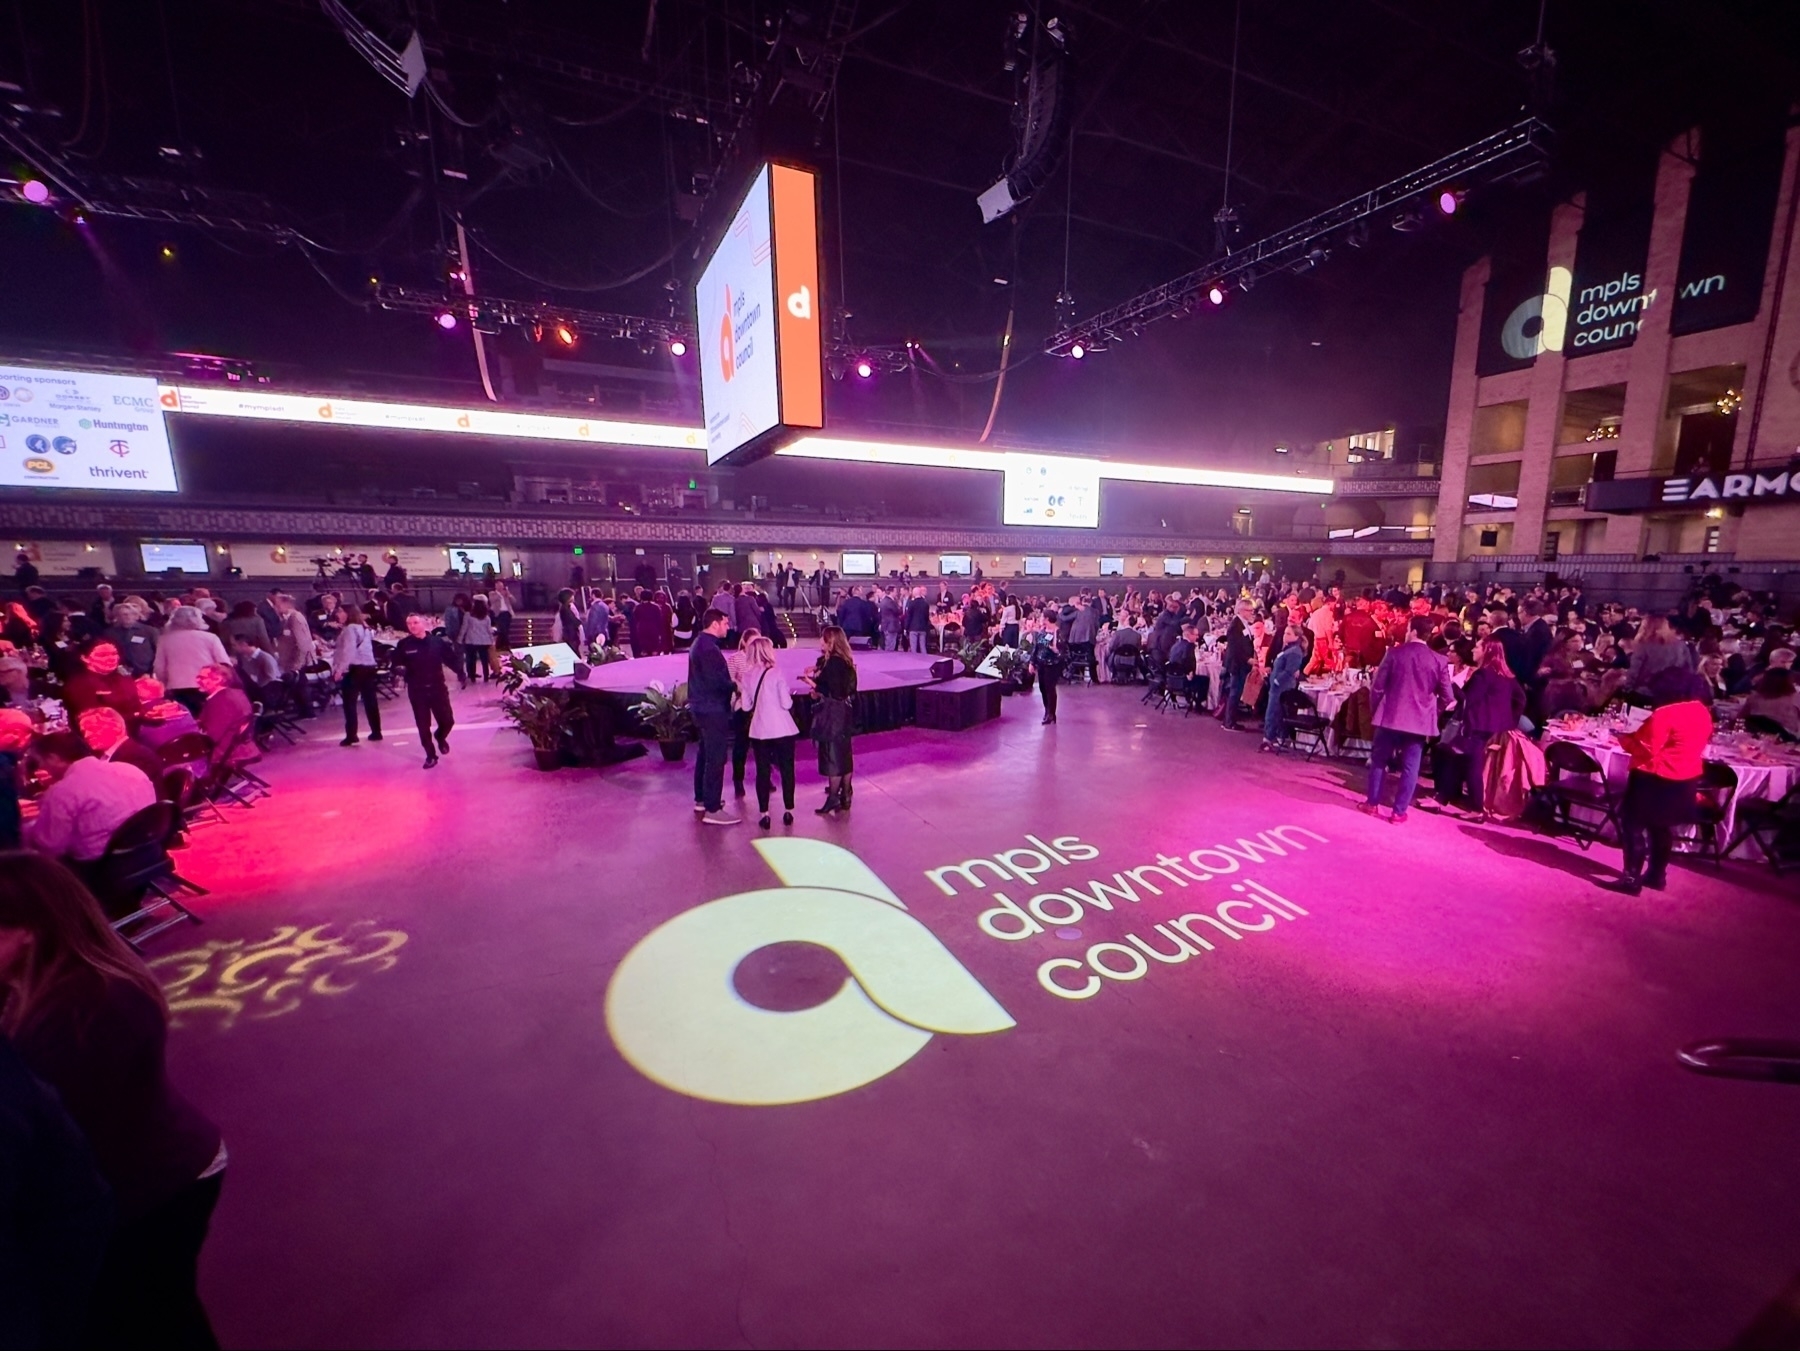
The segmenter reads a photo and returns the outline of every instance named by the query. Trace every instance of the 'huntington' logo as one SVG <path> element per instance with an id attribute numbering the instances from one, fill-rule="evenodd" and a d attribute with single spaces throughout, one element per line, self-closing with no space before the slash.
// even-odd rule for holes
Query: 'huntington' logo
<path id="1" fill-rule="evenodd" d="M 606 1023 L 617 1048 L 636 1069 L 666 1088 L 694 1097 L 739 1105 L 777 1105 L 825 1098 L 869 1084 L 905 1064 L 937 1034 L 979 1034 L 1008 1030 L 1015 1021 L 885 884 L 854 855 L 833 845 L 798 838 L 755 841 L 754 845 L 783 884 L 704 903 L 660 925 L 628 952 L 613 977 L 606 996 Z M 733 973 L 750 953 L 781 942 L 806 942 L 828 948 L 842 959 L 851 976 L 832 997 L 816 1007 L 786 1013 L 750 1005 L 733 988 Z"/>

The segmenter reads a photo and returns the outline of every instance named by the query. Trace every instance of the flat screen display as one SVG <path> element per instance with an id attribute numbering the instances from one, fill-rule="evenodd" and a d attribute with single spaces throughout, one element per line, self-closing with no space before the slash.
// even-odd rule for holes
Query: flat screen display
<path id="1" fill-rule="evenodd" d="M 144 542 L 139 545 L 143 571 L 148 574 L 160 574 L 172 569 L 179 569 L 185 573 L 206 576 L 210 571 L 210 562 L 207 548 L 201 543 L 189 541 L 170 542 Z"/>
<path id="2" fill-rule="evenodd" d="M 1060 456 L 1037 456 L 1008 452 L 1004 457 L 1003 525 L 1097 527 L 1099 523 L 1099 462 Z"/>
<path id="3" fill-rule="evenodd" d="M 823 424 L 823 387 L 815 182 L 813 174 L 784 165 L 764 165 L 757 173 L 695 287 L 702 402 L 709 465 L 727 460 L 780 427 L 820 428 Z"/>
<path id="4" fill-rule="evenodd" d="M 502 571 L 500 550 L 495 546 L 451 544 L 447 550 L 450 570 L 457 573 L 481 574 L 484 567 L 491 567 L 498 576 Z"/>
<path id="5" fill-rule="evenodd" d="M 1032 555 L 1025 555 L 1023 561 L 1023 569 L 1024 575 L 1046 577 L 1052 575 L 1052 556 Z"/>
<path id="6" fill-rule="evenodd" d="M 0 365 L 0 486 L 126 491 L 175 492 L 178 487 L 155 379 L 145 377 Z"/>
<path id="7" fill-rule="evenodd" d="M 1099 560 L 1099 575 L 1104 576 L 1123 576 L 1125 571 L 1123 556 L 1102 556 Z"/>
<path id="8" fill-rule="evenodd" d="M 964 554 L 941 554 L 939 558 L 939 573 L 946 576 L 967 576 L 972 574 L 973 566 L 972 556 Z"/>
<path id="9" fill-rule="evenodd" d="M 875 576 L 877 572 L 877 555 L 872 552 L 846 552 L 841 555 L 840 574 L 844 576 Z"/>
<path id="10" fill-rule="evenodd" d="M 1164 558 L 1163 563 L 1163 575 L 1167 577 L 1182 577 L 1186 575 L 1187 567 L 1187 560 L 1184 556 L 1177 558 Z"/>

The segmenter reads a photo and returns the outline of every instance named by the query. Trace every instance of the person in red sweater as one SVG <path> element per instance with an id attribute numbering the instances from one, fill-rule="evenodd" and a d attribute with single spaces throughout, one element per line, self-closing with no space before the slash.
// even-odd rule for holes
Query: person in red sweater
<path id="1" fill-rule="evenodd" d="M 65 693 L 65 701 L 70 711 L 77 713 L 96 707 L 109 707 L 120 713 L 129 727 L 134 727 L 141 714 L 141 702 L 134 678 L 121 668 L 121 658 L 117 646 L 109 639 L 98 639 L 91 644 L 82 657 L 82 668 L 68 678 Z"/>
<path id="2" fill-rule="evenodd" d="M 1634 896 L 1644 888 L 1665 889 L 1674 828 L 1697 821 L 1697 789 L 1713 727 L 1703 678 L 1690 671 L 1669 669 L 1659 673 L 1649 685 L 1653 711 L 1640 727 L 1619 737 L 1620 744 L 1630 755 L 1631 767 L 1621 812 L 1623 863 L 1620 878 L 1607 887 Z"/>

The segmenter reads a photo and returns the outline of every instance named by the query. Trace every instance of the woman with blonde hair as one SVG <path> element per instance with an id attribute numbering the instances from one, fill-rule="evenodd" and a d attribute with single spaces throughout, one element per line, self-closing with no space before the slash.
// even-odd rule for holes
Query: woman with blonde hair
<path id="1" fill-rule="evenodd" d="M 0 854 L 0 1027 L 31 1071 L 54 1089 L 90 1144 L 96 1165 L 114 1192 L 117 1224 L 95 1285 L 87 1345 L 217 1346 L 196 1286 L 197 1262 L 222 1185 L 227 1157 L 218 1128 L 171 1088 L 164 1064 L 169 1012 L 157 980 L 111 927 L 91 894 L 60 863 L 29 851 Z"/>
<path id="2" fill-rule="evenodd" d="M 828 791 L 825 802 L 815 813 L 828 816 L 850 810 L 853 766 L 852 739 L 858 673 L 844 629 L 836 625 L 826 625 L 821 634 L 821 658 L 806 678 L 817 696 L 812 717 L 811 736 L 817 745 L 819 773 L 827 779 Z"/>
<path id="3" fill-rule="evenodd" d="M 361 606 L 350 604 L 339 607 L 336 613 L 341 627 L 335 640 L 331 674 L 339 683 L 346 733 L 341 745 L 347 747 L 358 745 L 357 700 L 361 699 L 370 725 L 370 741 L 380 741 L 382 737 L 377 680 L 377 666 L 372 639 Z M 431 748 L 428 742 L 425 748 L 428 754 Z"/>
<path id="4" fill-rule="evenodd" d="M 770 638 L 757 632 L 742 642 L 734 703 L 747 720 L 749 746 L 754 757 L 760 828 L 767 830 L 771 825 L 770 810 L 774 772 L 779 770 L 784 806 L 783 823 L 792 824 L 795 801 L 795 746 L 799 730 L 791 714 L 792 692 L 776 665 L 774 644 Z"/>

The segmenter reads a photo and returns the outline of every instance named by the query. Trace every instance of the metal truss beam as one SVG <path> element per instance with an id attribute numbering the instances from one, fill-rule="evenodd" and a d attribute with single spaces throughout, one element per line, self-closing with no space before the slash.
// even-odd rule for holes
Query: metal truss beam
<path id="1" fill-rule="evenodd" d="M 1530 118 L 1372 190 L 1092 316 L 1065 327 L 1050 338 L 1044 350 L 1050 355 L 1067 356 L 1078 342 L 1091 351 L 1134 334 L 1150 323 L 1188 313 L 1211 287 L 1250 286 L 1259 277 L 1284 269 L 1306 270 L 1327 258 L 1333 245 L 1343 241 L 1352 228 L 1402 210 L 1441 190 L 1518 179 L 1540 169 L 1548 157 L 1551 128 L 1540 119 Z"/>

